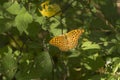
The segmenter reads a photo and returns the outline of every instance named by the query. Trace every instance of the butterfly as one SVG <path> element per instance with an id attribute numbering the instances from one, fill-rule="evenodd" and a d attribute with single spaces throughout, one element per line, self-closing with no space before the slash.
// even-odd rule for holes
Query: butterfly
<path id="1" fill-rule="evenodd" d="M 53 46 L 57 47 L 62 51 L 68 51 L 76 47 L 78 43 L 78 38 L 79 40 L 80 34 L 81 36 L 84 31 L 84 29 L 74 29 L 76 30 L 71 30 L 71 31 L 62 35 L 53 37 L 49 42 L 49 44 L 53 45 Z"/>

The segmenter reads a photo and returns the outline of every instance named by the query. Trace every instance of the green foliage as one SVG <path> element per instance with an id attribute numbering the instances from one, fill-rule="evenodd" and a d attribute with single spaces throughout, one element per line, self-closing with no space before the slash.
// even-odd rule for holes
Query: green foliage
<path id="1" fill-rule="evenodd" d="M 93 43 L 89 41 L 85 41 L 87 42 L 84 42 L 82 46 L 81 46 L 83 50 L 92 49 L 100 49 L 100 46 L 97 44 Z"/>
<path id="2" fill-rule="evenodd" d="M 15 25 L 16 23 L 17 28 L 21 34 L 23 31 L 27 34 L 28 34 L 26 30 L 28 27 L 28 23 L 29 25 L 32 21 L 32 16 L 27 12 L 23 12 L 25 13 L 22 13 L 16 16 L 15 21 Z"/>
<path id="3" fill-rule="evenodd" d="M 120 80 L 120 14 L 119 12 L 120 8 L 116 5 L 116 1 L 112 0 L 51 0 L 50 4 L 56 4 L 60 5 L 62 14 L 61 16 L 57 15 L 57 14 L 50 17 L 43 17 L 39 11 L 41 8 L 40 4 L 47 0 L 1 0 L 0 3 L 0 80 Z M 85 31 L 78 41 L 78 44 L 75 49 L 65 52 L 60 51 L 58 48 L 51 45 L 49 45 L 49 41 L 52 37 L 60 35 L 67 32 L 71 30 L 77 29 L 81 27 Z"/>
<path id="4" fill-rule="evenodd" d="M 27 54 L 23 55 L 23 60 L 21 60 L 20 65 L 20 67 L 18 73 L 16 75 L 16 79 L 19 80 L 26 80 L 35 79 L 39 79 L 43 78 L 41 79 L 46 79 L 50 78 L 52 70 L 52 65 L 49 54 L 47 53 L 49 52 L 41 52 L 37 55 L 36 55 L 35 59 L 32 59 L 34 55 L 31 55 Z"/>
<path id="5" fill-rule="evenodd" d="M 18 13 L 22 11 L 20 6 L 16 0 L 14 3 L 10 5 L 11 6 L 7 8 L 7 11 L 12 14 L 15 15 L 20 14 Z"/>
<path id="6" fill-rule="evenodd" d="M 12 79 L 14 76 L 16 72 L 17 68 L 17 62 L 14 56 L 14 54 L 12 54 L 12 50 L 9 48 L 8 47 L 8 52 L 4 52 L 3 54 L 4 54 L 1 61 L 1 66 L 3 73 L 6 77 L 8 79 Z"/>

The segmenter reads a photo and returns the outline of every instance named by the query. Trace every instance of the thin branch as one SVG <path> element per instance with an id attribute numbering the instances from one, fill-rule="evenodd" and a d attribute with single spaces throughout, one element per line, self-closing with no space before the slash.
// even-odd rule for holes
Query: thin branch
<path id="1" fill-rule="evenodd" d="M 95 8 L 97 9 L 96 13 L 93 13 L 91 10 L 91 12 L 94 14 L 96 15 L 94 16 L 97 16 L 99 18 L 107 25 L 115 32 L 117 32 L 114 26 L 106 19 L 104 14 L 103 14 L 101 10 L 100 12 L 100 6 L 98 4 L 94 3 Z"/>
<path id="2" fill-rule="evenodd" d="M 99 10 L 96 14 L 96 16 L 100 18 L 103 22 L 116 32 L 116 30 L 115 30 L 113 25 L 105 18 L 104 14 L 100 11 Z"/>

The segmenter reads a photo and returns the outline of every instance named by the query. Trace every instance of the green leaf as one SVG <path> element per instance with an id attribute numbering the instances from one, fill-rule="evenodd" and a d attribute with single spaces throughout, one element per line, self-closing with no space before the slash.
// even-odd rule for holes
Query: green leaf
<path id="1" fill-rule="evenodd" d="M 42 52 L 40 53 L 36 56 L 34 60 L 30 60 L 29 57 L 31 57 L 29 55 L 25 56 L 29 58 L 26 58 L 27 59 L 20 64 L 20 69 L 16 76 L 17 80 L 28 80 L 35 79 L 39 78 L 43 80 L 42 78 L 47 79 L 47 78 L 51 78 L 52 66 L 52 64 L 50 56 L 48 52 Z"/>
<path id="2" fill-rule="evenodd" d="M 38 15 L 35 19 L 35 21 L 39 23 L 39 24 L 43 24 L 45 22 L 45 18 L 43 17 L 39 17 Z"/>
<path id="3" fill-rule="evenodd" d="M 117 73 L 117 72 L 120 67 L 120 58 L 118 57 L 114 57 L 113 60 L 114 60 L 114 64 L 112 69 L 113 73 L 113 74 Z"/>
<path id="4" fill-rule="evenodd" d="M 3 58 L 2 59 L 2 65 L 3 71 L 7 78 L 9 80 L 13 78 L 16 72 L 17 67 L 17 63 L 13 53 L 12 54 L 12 50 L 9 48 L 8 47 L 8 52 L 4 53 L 5 54 Z"/>
<path id="5" fill-rule="evenodd" d="M 104 66 L 105 62 L 103 61 L 102 57 L 99 56 L 97 52 L 96 54 L 95 54 L 88 56 L 89 57 L 84 60 L 85 61 L 84 66 L 89 70 L 94 70 L 94 71 Z M 95 66 L 96 65 L 98 66 Z"/>
<path id="6" fill-rule="evenodd" d="M 9 7 L 12 5 L 12 1 L 8 1 L 10 2 L 6 2 L 3 4 L 3 8 L 7 9 Z"/>
<path id="7" fill-rule="evenodd" d="M 115 50 L 116 52 L 117 47 L 116 49 L 116 46 L 113 46 L 111 47 L 107 50 L 109 54 L 112 54 Z"/>
<path id="8" fill-rule="evenodd" d="M 118 34 L 120 33 L 116 34 L 117 41 L 118 39 L 120 42 L 120 34 Z"/>
<path id="9" fill-rule="evenodd" d="M 117 43 L 117 40 L 113 38 L 111 41 L 111 42 L 116 43 Z"/>
<path id="10" fill-rule="evenodd" d="M 58 28 L 59 29 L 55 28 L 53 28 L 49 31 L 55 36 L 62 35 L 62 30 Z M 68 31 L 65 29 L 63 29 L 63 33 L 66 33 Z M 54 23 L 53 25 L 50 26 L 54 27 Z"/>
<path id="11" fill-rule="evenodd" d="M 104 44 L 104 46 L 108 46 L 108 42 L 106 42 L 108 41 L 104 42 L 103 46 Z"/>
<path id="12" fill-rule="evenodd" d="M 22 8 L 20 6 L 16 0 L 8 9 L 7 7 L 7 11 L 12 14 L 15 15 L 19 14 Z"/>
<path id="13" fill-rule="evenodd" d="M 100 46 L 97 44 L 93 43 L 89 41 L 85 42 L 84 42 L 81 47 L 82 47 L 83 50 L 94 49 L 100 49 Z"/>
<path id="14" fill-rule="evenodd" d="M 8 30 L 12 27 L 12 23 L 11 21 L 10 23 L 11 19 L 0 19 L 0 33 L 2 33 Z"/>
<path id="15" fill-rule="evenodd" d="M 48 20 L 44 17 L 40 16 L 39 18 L 39 16 L 35 16 L 35 22 L 38 22 L 40 26 L 38 27 L 40 27 L 44 30 L 48 30 L 49 29 L 49 25 L 50 25 Z"/>
<path id="16" fill-rule="evenodd" d="M 27 12 L 23 13 L 22 13 L 16 16 L 15 21 L 15 25 L 16 23 L 17 28 L 19 31 L 21 33 L 26 32 L 24 33 L 28 34 L 27 30 L 28 26 L 33 20 L 32 16 Z"/>
<path id="17" fill-rule="evenodd" d="M 40 28 L 41 26 L 43 30 L 48 30 L 49 28 L 50 22 L 44 17 L 39 16 L 41 17 L 37 16 L 35 16 L 35 22 L 38 22 L 40 24 Z"/>
<path id="18" fill-rule="evenodd" d="M 52 64 L 53 66 L 49 53 L 47 52 L 42 52 L 36 57 L 35 61 L 36 63 L 35 64 L 37 69 L 41 71 L 39 72 L 41 77 L 44 77 L 42 78 L 46 77 L 50 77 L 51 76 L 52 68 Z M 33 74 L 34 74 L 34 73 L 33 72 Z"/>
<path id="19" fill-rule="evenodd" d="M 64 26 L 58 26 L 60 25 L 60 21 L 55 18 L 51 18 L 51 21 L 53 21 L 53 23 L 51 23 L 50 28 L 50 32 L 55 36 L 61 35 L 63 30 L 63 33 L 66 33 L 68 31 L 65 29 L 62 30 L 62 27 Z"/>

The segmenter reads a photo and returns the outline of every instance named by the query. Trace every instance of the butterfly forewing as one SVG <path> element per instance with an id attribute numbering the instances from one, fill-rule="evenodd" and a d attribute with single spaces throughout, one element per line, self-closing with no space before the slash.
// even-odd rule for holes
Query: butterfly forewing
<path id="1" fill-rule="evenodd" d="M 69 49 L 75 48 L 77 46 L 78 42 L 78 40 L 80 36 L 84 31 L 83 29 L 75 29 L 77 30 L 73 30 L 67 33 L 67 38 L 69 45 L 68 43 Z"/>

